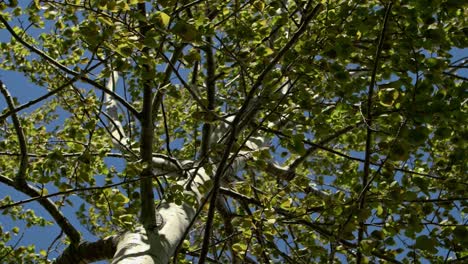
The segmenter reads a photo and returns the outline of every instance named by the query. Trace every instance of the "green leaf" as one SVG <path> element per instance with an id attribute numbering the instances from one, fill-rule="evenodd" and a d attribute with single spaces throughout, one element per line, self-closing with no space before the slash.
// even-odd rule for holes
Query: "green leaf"
<path id="1" fill-rule="evenodd" d="M 291 208 L 292 202 L 292 200 L 290 199 L 288 199 L 284 201 L 280 204 L 280 208 L 287 210 Z"/>
<path id="2" fill-rule="evenodd" d="M 130 201 L 129 198 L 122 194 L 122 193 L 119 192 L 114 195 L 114 200 L 118 203 L 125 204 L 129 202 Z"/>
<path id="3" fill-rule="evenodd" d="M 171 18 L 170 17 L 170 16 L 163 12 L 156 12 L 155 17 L 156 24 L 161 27 L 166 28 L 169 24 Z"/>
<path id="4" fill-rule="evenodd" d="M 468 211 L 463 201 L 443 202 L 463 198 L 466 190 L 466 91 L 464 54 L 467 32 L 464 2 L 459 0 L 435 0 L 394 1 L 390 12 L 386 12 L 388 1 L 293 1 L 254 0 L 250 1 L 100 0 L 38 1 L 7 1 L 0 1 L 1 15 L 13 29 L 14 35 L 1 23 L 0 76 L 14 103 L 12 108 L 3 90 L 0 105 L 0 186 L 12 185 L 26 194 L 14 199 L 0 194 L 2 220 L 0 226 L 0 257 L 3 263 L 48 263 L 35 238 L 24 232 L 24 239 L 13 239 L 24 231 L 15 226 L 40 228 L 62 212 L 80 233 L 91 231 L 98 239 L 135 229 L 148 192 L 155 191 L 154 203 L 164 216 L 180 204 L 180 217 L 186 219 L 195 211 L 200 213 L 182 249 L 170 259 L 189 264 L 192 253 L 201 245 L 209 208 L 218 210 L 213 217 L 210 251 L 220 263 L 235 261 L 288 262 L 320 263 L 330 259 L 330 250 L 337 252 L 334 261 L 356 259 L 356 252 L 360 250 L 363 264 L 378 255 L 388 261 L 421 259 L 432 264 L 445 261 L 438 251 L 464 255 L 467 233 L 463 220 Z M 370 184 L 363 207 L 358 211 L 359 199 L 362 195 L 366 146 L 370 148 Z M 106 95 L 105 87 L 115 69 L 120 75 L 113 93 Z M 357 239 L 361 223 L 383 223 L 370 227 L 358 244 Z M 52 206 L 44 199 L 16 206 L 9 205 L 46 195 L 48 189 Z M 27 191 L 17 177 L 20 172 L 26 176 L 26 182 L 40 193 Z M 370 99 L 368 92 L 370 78 L 379 86 Z M 214 186 L 218 192 L 216 208 L 211 203 L 210 193 Z M 148 181 L 141 180 L 146 168 L 155 174 Z M 411 250 L 406 250 L 398 238 L 401 234 Z M 377 49 L 376 42 L 384 35 L 382 49 Z M 444 200 L 435 202 L 421 200 L 439 197 Z M 383 33 L 386 13 L 390 15 Z M 157 230 L 163 239 L 166 230 Z"/>
<path id="5" fill-rule="evenodd" d="M 382 216 L 384 211 L 383 207 L 380 205 L 377 207 L 377 216 Z"/>
<path id="6" fill-rule="evenodd" d="M 253 3 L 254 6 L 258 11 L 263 12 L 263 11 L 265 7 L 265 2 L 262 0 L 255 0 Z"/>
<path id="7" fill-rule="evenodd" d="M 427 139 L 429 135 L 430 131 L 427 127 L 421 126 L 419 126 L 409 131 L 408 137 L 408 141 L 413 144 L 419 145 L 424 143 Z"/>
<path id="8" fill-rule="evenodd" d="M 174 26 L 171 31 L 178 36 L 183 40 L 187 42 L 190 42 L 201 39 L 200 34 L 197 30 L 194 25 L 188 23 L 181 20 L 179 20 Z"/>
<path id="9" fill-rule="evenodd" d="M 393 105 L 398 98 L 400 93 L 399 92 L 399 91 L 394 88 L 384 88 L 386 89 L 381 89 L 378 91 L 379 103 L 384 106 L 387 107 L 393 106 Z"/>
<path id="10" fill-rule="evenodd" d="M 123 57 L 127 58 L 128 56 L 129 58 L 133 51 L 133 49 L 128 44 L 124 43 L 116 47 L 114 50 L 116 52 Z"/>
<path id="11" fill-rule="evenodd" d="M 245 252 L 247 249 L 247 244 L 243 243 L 236 243 L 232 245 L 232 249 L 236 252 Z"/>
<path id="12" fill-rule="evenodd" d="M 429 238 L 428 236 L 424 235 L 420 236 L 419 235 L 416 239 L 415 247 L 424 250 L 426 250 L 432 253 L 437 252 L 437 249 L 435 248 L 437 245 L 437 243 L 434 238 Z"/>
<path id="13" fill-rule="evenodd" d="M 13 8 L 17 6 L 18 5 L 18 1 L 16 0 L 8 0 L 8 7 Z"/>
<path id="14" fill-rule="evenodd" d="M 305 149 L 303 139 L 304 141 L 304 135 L 302 134 L 297 134 L 292 136 L 292 147 L 295 152 L 300 155 L 304 155 L 306 151 Z"/>
<path id="15" fill-rule="evenodd" d="M 395 160 L 397 160 L 404 161 L 408 159 L 409 155 L 408 149 L 405 143 L 406 142 L 396 142 L 392 147 L 390 152 L 389 157 Z"/>
<path id="16" fill-rule="evenodd" d="M 457 226 L 453 231 L 453 233 L 454 237 L 458 240 L 460 244 L 464 244 L 468 243 L 468 230 L 466 226 Z"/>

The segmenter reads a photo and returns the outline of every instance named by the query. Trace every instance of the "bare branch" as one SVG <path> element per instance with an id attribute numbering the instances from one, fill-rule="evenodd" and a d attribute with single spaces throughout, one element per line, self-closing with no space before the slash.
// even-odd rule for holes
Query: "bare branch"
<path id="1" fill-rule="evenodd" d="M 164 103 L 165 102 L 161 101 L 161 112 L 162 112 L 165 135 L 166 149 L 166 150 L 169 155 L 169 156 L 173 156 L 171 151 L 170 144 L 170 135 L 168 127 L 168 122 L 164 105 Z"/>

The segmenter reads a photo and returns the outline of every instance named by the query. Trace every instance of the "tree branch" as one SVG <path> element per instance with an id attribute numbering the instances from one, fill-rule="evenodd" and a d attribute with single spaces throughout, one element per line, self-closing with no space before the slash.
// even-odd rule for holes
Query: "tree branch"
<path id="1" fill-rule="evenodd" d="M 322 145 L 318 143 L 315 143 L 309 140 L 304 139 L 302 142 L 312 147 L 323 150 L 344 158 L 355 161 L 364 163 L 365 161 L 364 159 L 351 156 L 328 147 Z M 401 168 L 395 168 L 395 167 L 391 168 L 397 171 L 426 177 L 439 180 L 445 180 L 444 178 L 428 174 Z M 273 173 L 280 175 L 284 178 L 290 177 L 294 177 L 294 175 L 287 175 L 287 169 L 274 164 L 270 164 L 267 170 L 271 169 Z M 280 131 L 264 127 L 259 128 L 266 132 L 272 133 L 280 137 L 291 138 L 285 134 Z M 370 161 L 371 165 L 379 166 L 383 165 L 380 163 Z M 274 168 L 272 167 L 277 167 L 284 171 L 284 174 L 282 174 Z M 457 183 L 467 185 L 466 183 L 457 181 Z M 322 143 L 325 144 L 326 142 Z"/>
<path id="2" fill-rule="evenodd" d="M 216 92 L 215 87 L 215 61 L 213 51 L 211 46 L 212 44 L 212 37 L 206 37 L 207 44 L 205 49 L 206 61 L 206 79 L 205 84 L 206 82 L 207 96 L 207 108 L 210 113 L 215 109 L 215 96 Z M 203 157 L 207 155 L 211 144 L 210 140 L 212 131 L 212 127 L 210 122 L 205 122 L 202 129 L 202 136 L 200 152 L 200 157 L 204 158 Z"/>
<path id="3" fill-rule="evenodd" d="M 19 169 L 15 179 L 18 184 L 23 184 L 27 182 L 25 178 L 26 172 L 28 165 L 28 153 L 26 141 L 24 131 L 16 113 L 11 114 L 12 119 L 14 128 L 16 132 L 20 148 L 21 158 Z M 11 112 L 16 108 L 15 107 L 13 100 L 5 84 L 0 80 L 0 91 L 3 95 Z"/>
<path id="4" fill-rule="evenodd" d="M 390 15 L 390 11 L 392 6 L 392 2 L 390 2 L 386 8 L 383 24 L 379 37 L 377 49 L 375 55 L 373 68 L 370 83 L 368 90 L 367 104 L 366 123 L 367 124 L 366 131 L 366 138 L 365 155 L 364 170 L 362 180 L 363 191 L 359 201 L 358 210 L 363 209 L 366 197 L 366 193 L 365 189 L 368 183 L 368 179 L 370 172 L 370 163 L 372 139 L 372 104 L 375 82 L 376 84 L 376 76 L 380 57 L 384 41 L 385 31 L 386 31 L 388 19 Z M 358 245 L 360 244 L 363 238 L 365 227 L 362 221 L 359 223 L 358 238 Z M 356 259 L 356 264 L 361 264 L 362 260 L 362 253 L 359 247 L 358 248 Z"/>
<path id="5" fill-rule="evenodd" d="M 63 90 L 67 87 L 71 85 L 79 79 L 77 76 L 74 77 L 68 80 L 63 84 L 55 89 L 51 91 L 50 91 L 44 95 L 37 98 L 28 102 L 17 107 L 12 110 L 8 110 L 5 114 L 0 115 L 0 121 L 5 119 L 9 116 L 20 111 L 25 109 L 50 97 L 58 93 Z M 102 64 L 102 62 L 98 62 L 87 70 L 86 72 L 89 72 Z"/>
<path id="6" fill-rule="evenodd" d="M 37 200 L 41 206 L 45 208 L 55 221 L 60 227 L 70 240 L 72 244 L 78 244 L 81 238 L 79 232 L 75 228 L 68 220 L 60 211 L 54 203 L 54 202 L 49 199 L 45 198 L 41 198 Z M 25 182 L 16 182 L 7 177 L 0 175 L 0 182 L 1 182 L 31 197 L 38 197 L 42 196 L 42 192 L 31 186 Z"/>
<path id="7" fill-rule="evenodd" d="M 307 157 L 319 149 L 324 149 L 329 150 L 321 145 L 326 144 L 340 136 L 344 134 L 357 127 L 361 123 L 356 123 L 358 124 L 348 126 L 321 140 L 317 143 L 312 142 L 307 140 L 303 140 L 303 144 L 304 143 L 310 146 L 306 153 L 292 162 L 290 166 L 283 167 L 273 163 L 268 164 L 267 171 L 273 173 L 286 180 L 291 181 L 295 176 L 295 171 L 299 165 L 307 159 Z M 266 132 L 274 133 L 275 135 L 283 137 L 289 137 L 280 131 L 269 128 L 261 127 L 260 129 Z"/>
<path id="8" fill-rule="evenodd" d="M 468 78 L 462 76 L 449 72 L 443 72 L 444 75 L 450 76 L 455 78 L 458 79 L 465 81 L 468 81 Z"/>
<path id="9" fill-rule="evenodd" d="M 360 124 L 359 123 L 352 125 L 351 125 L 339 130 L 322 140 L 318 143 L 309 147 L 305 154 L 293 161 L 291 165 L 289 166 L 289 170 L 292 172 L 303 162 L 314 152 L 319 148 L 315 145 L 318 145 L 316 144 L 321 145 L 326 144 L 335 139 L 341 136 L 355 128 Z"/>
<path id="10" fill-rule="evenodd" d="M 336 239 L 337 237 L 330 231 L 320 226 L 309 221 L 303 219 L 302 217 L 296 216 L 288 211 L 280 208 L 274 208 L 277 213 L 281 215 L 290 219 L 295 219 L 290 223 L 295 223 L 305 225 L 309 227 L 318 233 L 328 238 Z M 260 201 L 254 198 L 247 196 L 226 188 L 221 187 L 220 192 L 225 195 L 227 195 L 235 199 L 255 205 L 263 208 L 264 206 Z M 393 263 L 401 263 L 390 257 L 383 251 L 374 250 L 371 254 L 382 259 L 384 259 Z M 351 248 L 356 248 L 358 244 L 355 244 L 343 239 L 339 239 L 338 242 L 346 247 Z M 320 209 L 324 209 L 321 206 Z"/>
<path id="11" fill-rule="evenodd" d="M 296 43 L 305 31 L 308 24 L 319 11 L 323 5 L 318 4 L 304 19 L 301 25 L 292 37 L 265 68 L 254 83 L 244 103 L 238 112 L 233 122 L 224 153 L 214 176 L 212 194 L 210 198 L 210 203 L 204 235 L 202 247 L 200 254 L 199 264 L 204 264 L 208 252 L 212 226 L 214 217 L 215 207 L 217 197 L 220 185 L 220 181 L 225 172 L 227 163 L 230 156 L 230 153 L 237 139 L 237 136 L 240 131 L 237 126 L 242 120 L 248 107 L 250 107 L 250 102 L 254 97 L 257 91 L 260 87 L 265 77 L 290 48 Z"/>
<path id="12" fill-rule="evenodd" d="M 93 242 L 83 242 L 78 245 L 71 245 L 55 260 L 54 264 L 67 264 L 71 263 L 84 264 L 112 258 L 116 251 L 119 235 L 113 235 L 100 240 Z"/>
<path id="13" fill-rule="evenodd" d="M 137 178 L 116 183 L 102 186 L 97 186 L 81 188 L 77 188 L 59 192 L 46 194 L 40 193 L 40 194 L 27 199 L 22 200 L 8 204 L 0 206 L 0 210 L 19 205 L 25 204 L 33 201 L 64 195 L 88 191 L 97 190 L 101 190 L 115 187 L 140 181 L 142 179 L 139 177 Z M 153 158 L 153 166 L 161 172 L 150 177 L 155 177 L 176 174 L 178 175 L 183 174 L 184 170 L 180 164 L 178 164 L 176 160 L 171 159 L 171 158 L 161 154 L 157 154 L 157 156 Z M 8 182 L 15 182 L 5 176 L 0 175 L 0 182 L 2 182 L 13 187 L 13 185 L 8 184 Z M 124 157 L 121 155 L 115 155 L 119 157 Z M 76 155 L 83 155 L 81 153 Z"/>
<path id="14" fill-rule="evenodd" d="M 168 126 L 168 122 L 164 105 L 164 103 L 165 102 L 161 101 L 161 112 L 163 117 L 163 121 L 165 134 L 166 150 L 169 155 L 169 156 L 173 156 L 172 153 L 170 146 L 170 135 Z"/>
<path id="15" fill-rule="evenodd" d="M 56 67 L 61 70 L 71 75 L 76 78 L 81 80 L 110 95 L 116 100 L 127 108 L 131 113 L 135 115 L 135 117 L 139 119 L 139 112 L 131 105 L 124 99 L 115 93 L 110 91 L 104 86 L 93 80 L 86 77 L 86 72 L 79 73 L 68 68 L 51 57 L 42 51 L 28 43 L 17 34 L 11 27 L 6 20 L 3 15 L 0 14 L 0 21 L 6 28 L 15 39 L 22 44 L 31 51 L 37 54 L 42 58 L 49 62 Z"/>
<path id="16" fill-rule="evenodd" d="M 122 125 L 118 117 L 118 105 L 111 96 L 107 93 L 105 93 L 104 101 L 106 108 L 107 113 L 102 113 L 109 118 L 110 132 L 113 139 L 114 143 L 117 147 L 122 146 L 127 146 L 129 142 L 129 138 L 127 137 Z M 106 87 L 107 90 L 114 92 L 119 78 L 118 72 L 114 71 L 111 71 L 111 75 L 107 84 Z"/>
<path id="17" fill-rule="evenodd" d="M 141 221 L 144 227 L 149 229 L 153 229 L 157 226 L 156 219 L 156 214 L 154 201 L 153 180 L 150 176 L 152 175 L 153 159 L 152 151 L 153 147 L 153 118 L 152 103 L 153 97 L 151 80 L 145 80 L 143 84 L 143 105 L 141 115 L 141 136 L 140 145 L 141 157 L 143 165 L 143 170 L 141 174 L 142 178 L 140 182 L 141 203 Z M 140 32 L 145 38 L 150 28 L 145 21 L 140 21 Z M 146 3 L 138 3 L 138 10 L 142 17 L 146 17 Z M 143 65 L 143 66 L 147 74 L 153 70 L 151 66 L 147 64 Z M 149 48 L 145 47 L 141 52 L 149 57 Z"/>
<path id="18" fill-rule="evenodd" d="M 170 82 L 170 76 L 172 75 L 173 71 L 173 67 L 172 67 L 168 64 L 166 67 L 163 80 L 158 86 L 157 92 L 153 99 L 152 104 L 153 118 L 153 122 L 157 121 L 156 120 L 159 108 L 161 105 L 162 99 L 164 95 L 164 89 Z M 175 47 L 175 48 L 170 59 L 171 64 L 174 65 L 177 61 L 182 53 L 182 51 L 184 47 L 183 45 Z"/>
<path id="19" fill-rule="evenodd" d="M 239 120 L 233 123 L 239 123 L 244 116 L 242 115 L 249 116 L 248 110 L 250 107 L 250 101 L 253 100 L 257 91 L 262 85 L 263 81 L 269 72 L 276 66 L 279 61 L 285 54 L 288 51 L 293 47 L 306 30 L 309 23 L 318 13 L 322 9 L 323 5 L 318 3 L 313 10 L 309 14 L 303 18 L 301 25 L 293 35 L 289 41 L 280 49 L 273 59 L 269 62 L 253 84 L 251 89 L 248 94 L 243 105 L 239 111 L 238 110 Z"/>
<path id="20" fill-rule="evenodd" d="M 185 88 L 189 92 L 191 96 L 196 102 L 203 110 L 206 110 L 206 108 L 199 96 L 194 90 L 185 80 L 180 74 L 177 70 L 173 63 L 171 63 L 171 61 L 163 52 L 159 53 L 172 69 L 177 78 Z"/>

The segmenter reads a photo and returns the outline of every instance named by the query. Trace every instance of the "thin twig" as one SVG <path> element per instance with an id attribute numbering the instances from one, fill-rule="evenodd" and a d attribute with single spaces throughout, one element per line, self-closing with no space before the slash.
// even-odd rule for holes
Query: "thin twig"
<path id="1" fill-rule="evenodd" d="M 163 100 L 162 102 L 161 100 L 161 110 L 163 117 L 164 128 L 165 134 L 166 149 L 169 156 L 173 157 L 172 152 L 170 146 L 170 140 L 171 142 L 169 131 L 167 119 L 166 113 Z"/>
<path id="2" fill-rule="evenodd" d="M 153 99 L 152 105 L 153 117 L 153 122 L 155 122 L 157 117 L 158 112 L 165 92 L 165 87 L 167 87 L 170 82 L 170 78 L 173 72 L 174 68 L 172 67 L 168 64 L 166 67 L 163 80 L 162 81 L 158 86 L 157 92 Z M 175 47 L 174 51 L 171 56 L 170 61 L 173 66 L 177 61 L 182 53 L 182 51 L 184 47 L 184 45 L 179 46 Z"/>
<path id="3" fill-rule="evenodd" d="M 365 153 L 364 171 L 362 181 L 363 190 L 367 186 L 368 182 L 368 178 L 370 173 L 370 163 L 372 140 L 372 103 L 374 88 L 375 87 L 377 70 L 379 65 L 379 61 L 384 41 L 385 31 L 386 31 L 388 19 L 390 15 L 390 12 L 392 5 L 391 1 L 386 8 L 382 29 L 379 36 L 377 49 L 375 55 L 373 68 L 370 83 L 368 90 L 367 108 L 366 119 L 367 126 Z M 363 238 L 365 228 L 362 221 L 359 223 L 358 238 L 358 246 Z M 358 208 L 362 209 L 364 206 L 366 196 L 366 192 L 363 192 L 360 198 Z M 362 260 L 362 253 L 359 247 L 358 249 L 356 259 L 356 264 L 361 264 Z"/>
<path id="4" fill-rule="evenodd" d="M 94 186 L 90 187 L 78 188 L 52 193 L 45 195 L 41 192 L 37 192 L 35 196 L 30 196 L 31 198 L 26 199 L 11 203 L 0 206 L 0 210 L 16 206 L 21 205 L 35 201 L 39 201 L 41 200 L 64 195 L 89 191 L 96 190 L 102 190 L 119 186 L 134 183 L 139 181 L 143 179 L 143 177 L 137 177 L 137 178 L 116 183 L 102 186 Z M 7 177 L 0 174 L 0 182 L 12 187 L 16 189 L 15 184 L 14 186 L 14 181 Z M 173 172 L 181 172 L 178 169 L 173 171 L 166 171 L 156 175 L 148 176 L 146 177 L 157 177 L 164 176 Z M 22 192 L 22 190 L 16 190 Z"/>
<path id="5" fill-rule="evenodd" d="M 86 76 L 85 72 L 80 73 L 72 70 L 65 66 L 42 51 L 28 43 L 17 34 L 14 30 L 8 23 L 4 17 L 4 16 L 0 14 L 0 21 L 6 28 L 15 39 L 31 51 L 37 54 L 44 59 L 59 69 L 85 82 L 106 93 L 113 97 L 116 100 L 123 105 L 133 114 L 139 119 L 140 118 L 139 113 L 131 104 L 121 97 L 115 93 L 109 90 L 103 85 L 87 77 Z"/>
<path id="6" fill-rule="evenodd" d="M 68 80 L 63 84 L 57 88 L 35 99 L 28 102 L 17 107 L 12 110 L 8 110 L 5 114 L 0 115 L 0 121 L 6 118 L 11 115 L 27 108 L 48 98 L 58 93 L 66 88 L 71 85 L 79 79 L 77 76 Z M 102 64 L 102 62 L 98 62 L 87 70 L 86 72 L 89 72 L 96 68 Z"/>
<path id="7" fill-rule="evenodd" d="M 224 153 L 214 176 L 213 183 L 212 192 L 205 229 L 202 247 L 200 254 L 199 264 L 204 264 L 209 248 L 212 226 L 214 218 L 215 206 L 216 201 L 219 190 L 221 178 L 224 174 L 232 148 L 237 140 L 237 136 L 239 132 L 237 126 L 242 120 L 248 107 L 250 107 L 250 102 L 254 99 L 255 95 L 262 84 L 264 79 L 267 75 L 285 54 L 299 39 L 306 30 L 309 23 L 321 9 L 322 5 L 318 4 L 304 19 L 301 25 L 290 39 L 276 55 L 265 68 L 254 83 L 246 98 L 244 103 L 238 112 L 232 124 L 230 133 L 226 145 Z"/>
<path id="8" fill-rule="evenodd" d="M 458 79 L 465 81 L 468 81 L 468 78 L 458 75 L 448 72 L 443 72 L 444 75 L 450 76 L 455 78 Z"/>

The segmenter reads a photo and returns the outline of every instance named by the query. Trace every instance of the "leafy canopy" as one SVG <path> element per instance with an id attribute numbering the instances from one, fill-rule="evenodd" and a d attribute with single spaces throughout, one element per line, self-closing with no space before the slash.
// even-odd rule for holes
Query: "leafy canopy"
<path id="1" fill-rule="evenodd" d="M 138 182 L 143 167 L 139 160 L 138 143 L 141 138 L 139 116 L 143 103 L 143 84 L 150 82 L 154 91 L 154 131 L 153 152 L 167 155 L 176 159 L 197 161 L 210 175 L 214 175 L 226 146 L 226 139 L 208 144 L 205 134 L 230 125 L 230 116 L 243 115 L 231 153 L 251 151 L 245 167 L 223 181 L 219 208 L 212 225 L 213 237 L 209 256 L 223 264 L 235 259 L 257 262 L 318 263 L 335 260 L 360 262 L 428 260 L 437 264 L 449 258 L 467 258 L 466 193 L 467 183 L 466 150 L 467 144 L 466 57 L 460 57 L 467 45 L 466 14 L 462 1 L 449 0 L 379 1 L 288 1 L 270 0 L 234 1 L 137 1 L 35 1 L 24 7 L 16 1 L 0 1 L 1 31 L 0 64 L 4 77 L 10 71 L 20 72 L 42 94 L 51 95 L 11 112 L 29 101 L 20 96 L 30 92 L 13 82 L 4 85 L 13 97 L 11 107 L 2 101 L 0 139 L 0 176 L 6 185 L 23 174 L 27 183 L 36 187 L 41 195 L 56 194 L 50 198 L 68 219 L 77 219 L 81 225 L 80 230 L 101 238 L 132 227 L 137 223 L 141 203 Z M 0 203 L 5 220 L 27 224 L 0 228 L 0 259 L 4 262 L 45 262 L 52 248 L 47 245 L 14 244 L 20 234 L 28 235 L 28 227 L 51 225 L 50 217 L 31 210 L 29 202 L 11 207 L 19 199 L 2 195 Z M 129 140 L 125 146 L 115 147 L 102 89 L 114 69 L 124 77 L 115 85 L 121 108 L 117 120 L 123 124 Z M 208 208 L 206 204 L 176 257 L 182 262 L 196 260 L 202 243 Z M 159 176 L 153 181 L 157 199 L 197 205 L 175 178 Z M 136 7 L 146 3 L 147 15 L 142 15 Z M 24 135 L 19 134 L 15 115 Z"/>

